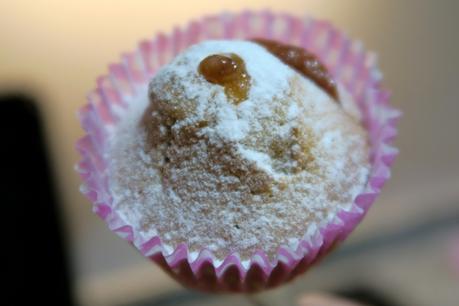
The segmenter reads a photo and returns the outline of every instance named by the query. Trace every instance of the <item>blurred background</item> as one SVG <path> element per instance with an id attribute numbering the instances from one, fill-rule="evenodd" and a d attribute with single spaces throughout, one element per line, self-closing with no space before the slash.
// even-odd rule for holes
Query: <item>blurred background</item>
<path id="1" fill-rule="evenodd" d="M 349 0 L 309 1 L 305 0 L 151 1 L 56 1 L 0 1 L 0 113 L 2 174 L 9 180 L 1 186 L 5 209 L 14 209 L 10 222 L 18 234 L 12 235 L 13 261 L 4 265 L 13 272 L 19 294 L 13 294 L 11 306 L 26 298 L 54 300 L 60 305 L 245 305 L 240 296 L 211 296 L 190 292 L 180 287 L 123 241 L 109 231 L 104 223 L 92 213 L 90 204 L 78 191 L 80 180 L 72 167 L 79 158 L 74 148 L 75 141 L 84 134 L 74 114 L 85 102 L 85 94 L 95 86 L 96 76 L 107 72 L 107 65 L 118 60 L 120 53 L 134 48 L 140 39 L 148 38 L 160 31 L 169 32 L 174 25 L 183 25 L 191 19 L 224 10 L 238 11 L 244 8 L 260 9 L 268 8 L 301 16 L 307 14 L 330 21 L 355 38 L 361 39 L 367 48 L 378 52 L 386 86 L 393 92 L 392 103 L 404 112 L 396 145 L 402 151 L 393 169 L 393 176 L 364 221 L 344 245 L 318 266 L 292 284 L 263 294 L 260 298 L 274 305 L 291 305 L 302 292 L 323 291 L 339 293 L 378 305 L 459 306 L 459 100 L 459 58 L 458 17 L 459 1 L 407 0 Z"/>

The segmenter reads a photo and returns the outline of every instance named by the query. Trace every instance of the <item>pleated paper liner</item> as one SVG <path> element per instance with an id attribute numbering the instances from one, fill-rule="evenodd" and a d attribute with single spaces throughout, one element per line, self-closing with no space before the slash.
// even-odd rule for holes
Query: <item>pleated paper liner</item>
<path id="1" fill-rule="evenodd" d="M 153 38 L 141 42 L 136 50 L 123 54 L 120 62 L 109 66 L 109 74 L 98 78 L 96 89 L 88 94 L 88 103 L 79 111 L 79 117 L 86 134 L 76 145 L 82 157 L 76 168 L 83 180 L 81 190 L 93 204 L 93 209 L 108 225 L 111 230 L 134 245 L 142 254 L 157 263 L 174 278 L 186 286 L 202 290 L 217 292 L 251 292 L 274 287 L 284 283 L 301 274 L 345 239 L 361 220 L 379 194 L 382 187 L 390 176 L 390 168 L 398 152 L 392 145 L 397 132 L 396 125 L 401 113 L 389 105 L 389 93 L 381 87 L 381 74 L 377 67 L 375 54 L 365 51 L 360 42 L 352 40 L 327 22 L 310 18 L 300 18 L 284 14 L 278 14 L 267 11 L 257 12 L 245 11 L 238 14 L 223 14 L 211 16 L 189 23 L 185 28 L 175 28 L 171 34 L 159 34 Z M 108 188 L 107 165 L 103 155 L 107 149 L 109 132 L 118 121 L 118 115 L 128 108 L 133 95 L 146 95 L 145 88 L 149 80 L 162 65 L 166 64 L 180 52 L 192 44 L 209 39 L 246 39 L 255 37 L 274 39 L 303 47 L 316 54 L 328 68 L 338 83 L 344 86 L 358 104 L 363 116 L 363 124 L 368 131 L 371 147 L 371 172 L 366 187 L 356 198 L 351 208 L 339 212 L 334 221 L 321 228 L 309 239 L 303 239 L 294 250 L 284 245 L 280 247 L 276 261 L 271 263 L 263 250 L 255 251 L 249 262 L 242 262 L 237 253 L 228 254 L 223 261 L 217 261 L 210 250 L 202 249 L 197 257 L 190 254 L 184 243 L 169 252 L 163 247 L 160 237 L 145 237 L 135 231 L 131 224 L 127 224 L 112 205 L 112 198 Z"/>

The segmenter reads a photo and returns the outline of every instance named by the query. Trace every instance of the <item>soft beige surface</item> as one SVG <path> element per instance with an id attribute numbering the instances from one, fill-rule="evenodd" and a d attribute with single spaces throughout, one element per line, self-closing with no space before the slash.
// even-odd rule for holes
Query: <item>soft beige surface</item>
<path id="1" fill-rule="evenodd" d="M 90 211 L 90 206 L 78 191 L 79 180 L 72 168 L 77 158 L 73 142 L 83 134 L 74 115 L 77 108 L 83 105 L 86 92 L 95 85 L 95 77 L 105 71 L 108 63 L 116 61 L 121 52 L 133 48 L 139 39 L 151 36 L 158 31 L 169 31 L 174 24 L 182 24 L 191 18 L 223 9 L 238 10 L 243 7 L 262 8 L 269 7 L 298 14 L 307 13 L 331 20 L 353 36 L 361 38 L 368 47 L 379 52 L 387 86 L 393 91 L 393 103 L 405 111 L 400 127 L 401 134 L 397 143 L 402 152 L 395 166 L 393 178 L 359 229 L 351 239 L 357 240 L 369 237 L 376 232 L 387 232 L 435 215 L 453 211 L 459 197 L 459 141 L 457 135 L 459 128 L 459 105 L 457 97 L 459 41 L 457 37 L 459 1 L 408 0 L 404 1 L 333 0 L 329 1 L 300 0 L 268 1 L 254 0 L 248 5 L 243 0 L 221 1 L 62 1 L 1 1 L 0 2 L 0 88 L 30 88 L 41 100 L 44 113 L 64 210 L 67 219 L 77 287 L 80 299 L 86 305 L 108 305 L 122 298 L 128 300 L 160 290 L 173 283 L 108 230 Z M 420 277 L 413 274 L 410 280 L 415 284 Z"/>

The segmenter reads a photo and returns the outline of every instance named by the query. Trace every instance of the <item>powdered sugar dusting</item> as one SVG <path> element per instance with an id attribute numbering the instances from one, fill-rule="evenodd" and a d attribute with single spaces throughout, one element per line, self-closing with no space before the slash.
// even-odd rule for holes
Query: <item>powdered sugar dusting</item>
<path id="1" fill-rule="evenodd" d="M 209 41 L 191 47 L 158 73 L 150 83 L 148 90 L 154 100 L 148 107 L 147 92 L 134 98 L 114 130 L 110 143 L 110 184 L 115 206 L 135 229 L 147 236 L 158 234 L 167 245 L 174 246 L 185 241 L 193 253 L 207 247 L 221 260 L 231 252 L 237 252 L 245 261 L 258 249 L 262 249 L 273 259 L 279 246 L 296 247 L 300 238 L 314 237 L 317 228 L 335 219 L 339 210 L 349 208 L 356 195 L 364 188 L 369 170 L 367 141 L 365 131 L 335 102 L 312 82 L 302 77 L 258 45 L 243 41 Z M 244 59 L 251 83 L 248 99 L 236 106 L 227 98 L 221 86 L 208 83 L 197 71 L 198 63 L 209 54 L 234 53 Z"/>

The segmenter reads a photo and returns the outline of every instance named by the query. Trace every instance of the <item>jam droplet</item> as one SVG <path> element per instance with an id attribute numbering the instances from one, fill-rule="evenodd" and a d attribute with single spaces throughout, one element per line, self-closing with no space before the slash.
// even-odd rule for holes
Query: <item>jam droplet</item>
<path id="1" fill-rule="evenodd" d="M 315 55 L 302 48 L 281 43 L 276 41 L 258 38 L 251 40 L 254 42 L 266 48 L 271 53 L 277 57 L 283 62 L 297 71 L 304 76 L 309 78 L 315 82 L 320 87 L 328 93 L 334 100 L 338 101 L 338 93 L 335 81 L 333 79 L 327 69 L 319 60 Z"/>
<path id="2" fill-rule="evenodd" d="M 233 100 L 236 105 L 247 99 L 248 93 L 250 86 L 250 77 L 246 70 L 244 61 L 237 55 L 233 53 L 230 54 L 216 54 L 208 56 L 201 61 L 198 68 L 199 73 L 209 82 L 211 83 L 220 85 L 224 87 L 225 93 L 229 98 Z"/>

